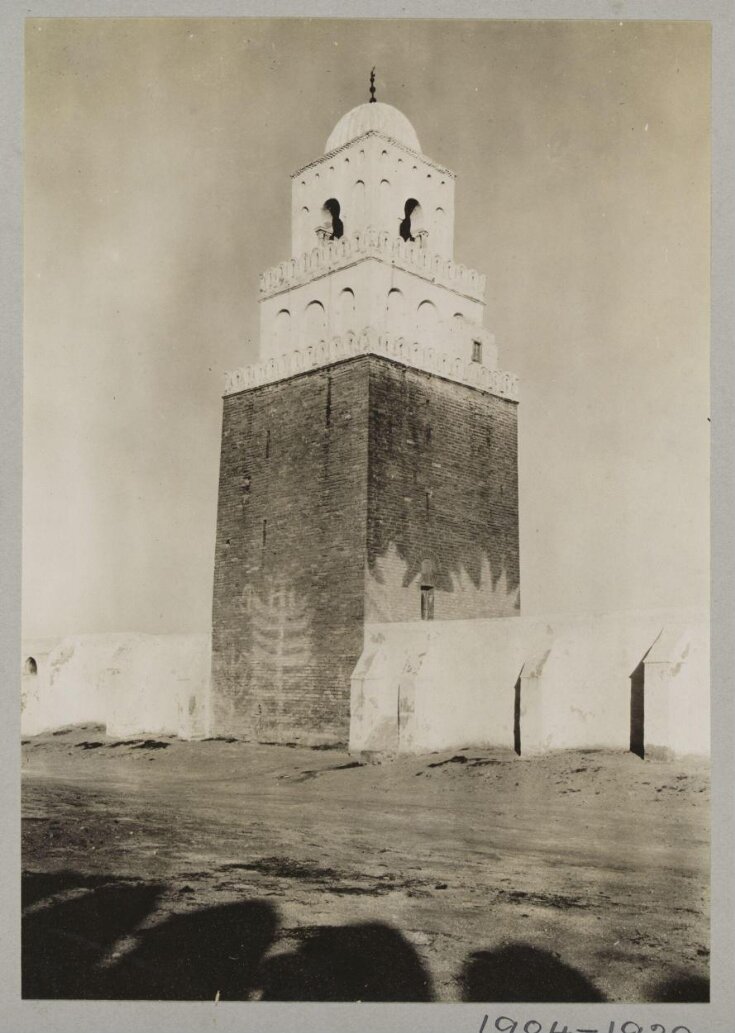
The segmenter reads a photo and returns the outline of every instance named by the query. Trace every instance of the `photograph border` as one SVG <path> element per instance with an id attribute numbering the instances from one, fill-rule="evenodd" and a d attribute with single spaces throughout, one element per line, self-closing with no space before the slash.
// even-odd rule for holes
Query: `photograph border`
<path id="1" fill-rule="evenodd" d="M 2 769 L 0 820 L 0 907 L 6 923 L 0 943 L 0 1033 L 75 1033 L 79 1028 L 187 1033 L 207 1029 L 227 1031 L 372 1031 L 419 1030 L 423 1033 L 449 1033 L 454 1030 L 479 1031 L 486 1015 L 484 1033 L 494 1033 L 497 1015 L 519 1019 L 518 1031 L 535 1019 L 547 1033 L 553 1021 L 572 1032 L 581 1027 L 606 1033 L 614 1020 L 616 1033 L 626 1021 L 647 1028 L 658 1022 L 668 1031 L 681 1024 L 693 1033 L 733 1033 L 735 998 L 729 971 L 734 950 L 733 853 L 734 716 L 731 672 L 735 669 L 734 613 L 735 553 L 733 546 L 735 479 L 733 383 L 735 379 L 733 301 L 733 129 L 735 62 L 732 0 L 458 0 L 357 3 L 353 0 L 262 3 L 90 0 L 13 3 L 2 6 L 0 113 L 3 146 L 0 179 L 4 233 L 1 261 L 2 376 L 0 380 L 0 426 L 3 454 L 0 466 L 0 642 Z M 644 1004 L 555 1005 L 235 1003 L 52 1001 L 20 1000 L 20 724 L 19 701 L 20 662 L 22 405 L 22 239 L 23 43 L 25 18 L 96 17 L 264 17 L 364 19 L 368 19 L 549 20 L 688 20 L 712 23 L 713 104 L 711 395 L 712 571 L 712 851 L 711 1000 L 709 1004 Z"/>

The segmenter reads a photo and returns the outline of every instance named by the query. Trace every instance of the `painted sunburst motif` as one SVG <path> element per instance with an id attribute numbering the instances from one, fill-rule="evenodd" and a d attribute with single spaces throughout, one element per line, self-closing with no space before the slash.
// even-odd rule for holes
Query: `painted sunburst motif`
<path id="1" fill-rule="evenodd" d="M 495 573 L 487 555 L 483 552 L 478 573 L 470 571 L 462 565 L 458 571 L 448 573 L 449 589 L 436 585 L 434 619 L 467 619 L 515 616 L 520 612 L 520 587 L 511 583 L 504 565 Z M 365 583 L 366 591 L 366 621 L 378 623 L 420 619 L 420 590 L 422 577 L 420 571 L 413 575 L 395 542 L 391 542 L 385 552 L 371 565 L 366 565 Z M 407 592 L 415 595 L 415 606 L 407 605 Z"/>

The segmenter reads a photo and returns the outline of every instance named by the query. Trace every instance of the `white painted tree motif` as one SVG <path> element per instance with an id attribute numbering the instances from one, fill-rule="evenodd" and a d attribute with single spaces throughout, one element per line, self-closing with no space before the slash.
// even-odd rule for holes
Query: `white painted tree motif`
<path id="1" fill-rule="evenodd" d="M 312 659 L 311 636 L 311 623 L 308 601 L 294 589 L 285 587 L 284 583 L 276 583 L 263 597 L 248 588 L 243 594 L 244 608 L 250 619 L 251 648 L 250 653 L 253 674 L 276 690 L 278 713 L 282 714 L 285 706 L 285 689 L 293 683 L 294 677 L 302 676 Z"/>

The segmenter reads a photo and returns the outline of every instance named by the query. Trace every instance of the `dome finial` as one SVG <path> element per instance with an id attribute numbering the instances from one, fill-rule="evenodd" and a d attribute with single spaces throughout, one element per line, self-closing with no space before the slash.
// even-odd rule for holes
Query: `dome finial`
<path id="1" fill-rule="evenodd" d="M 370 76 L 370 99 L 369 103 L 376 103 L 375 91 L 375 66 L 373 66 Z"/>

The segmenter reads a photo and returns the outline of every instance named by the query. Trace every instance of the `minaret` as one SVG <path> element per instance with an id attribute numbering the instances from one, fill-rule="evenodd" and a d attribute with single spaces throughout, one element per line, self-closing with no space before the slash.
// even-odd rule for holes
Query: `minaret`
<path id="1" fill-rule="evenodd" d="M 373 98 L 343 115 L 326 142 L 325 154 L 292 174 L 292 259 L 262 274 L 260 289 L 260 326 L 261 358 L 265 361 L 365 328 L 402 337 L 467 364 L 474 357 L 492 369 L 498 363 L 492 337 L 483 328 L 485 277 L 454 262 L 454 173 L 423 155 L 416 132 L 402 112 Z"/>
<path id="2" fill-rule="evenodd" d="M 324 154 L 292 174 L 292 256 L 260 277 L 260 363 L 228 374 L 225 389 L 213 610 L 213 731 L 268 741 L 347 742 L 351 676 L 362 649 L 366 623 L 484 618 L 518 613 L 517 378 L 498 370 L 494 338 L 483 326 L 485 277 L 454 262 L 454 173 L 423 154 L 414 127 L 399 110 L 377 100 L 372 76 L 370 99 L 342 116 L 327 140 Z"/>

